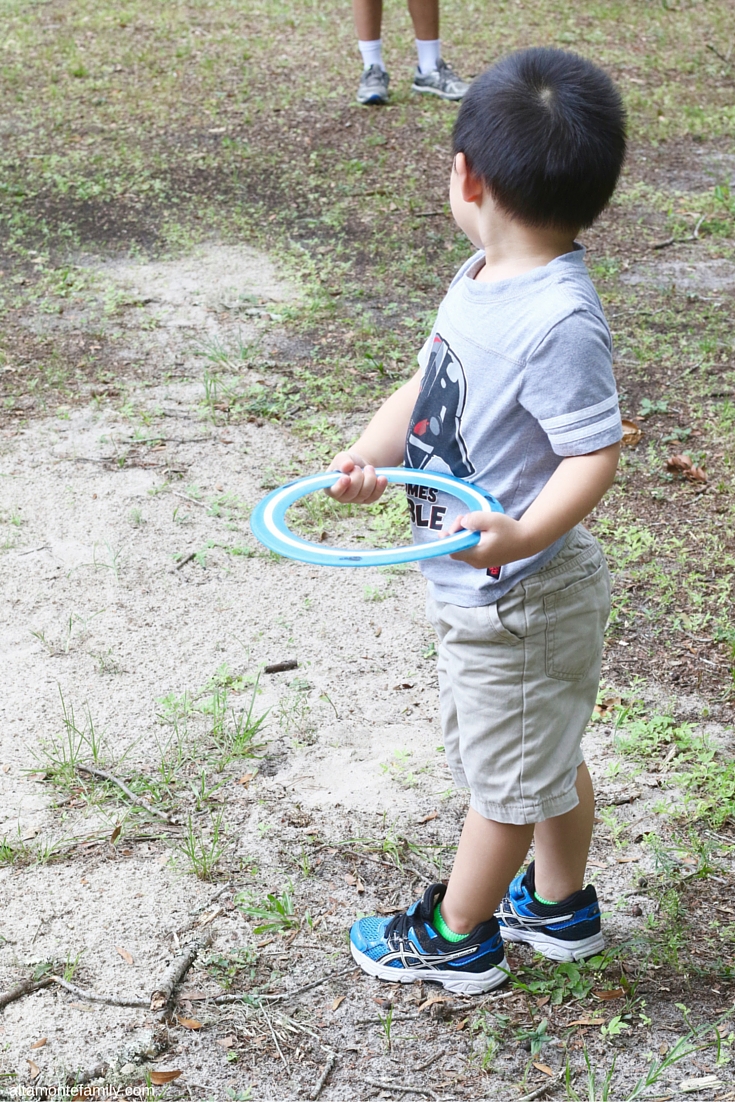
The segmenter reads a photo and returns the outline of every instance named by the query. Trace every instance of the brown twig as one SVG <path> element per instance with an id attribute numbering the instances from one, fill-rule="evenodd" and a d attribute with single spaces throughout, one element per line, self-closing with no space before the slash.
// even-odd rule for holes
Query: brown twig
<path id="1" fill-rule="evenodd" d="M 324 1086 L 328 1077 L 332 1070 L 336 1062 L 336 1054 L 331 1054 L 328 1058 L 326 1065 L 315 1086 L 309 1096 L 311 1102 L 315 1102 Z"/>
<path id="2" fill-rule="evenodd" d="M 428 1088 L 424 1088 L 408 1086 L 404 1083 L 392 1083 L 387 1081 L 374 1079 L 365 1076 L 364 1082 L 370 1085 L 378 1087 L 384 1090 L 419 1094 L 428 1096 L 438 1102 L 438 1097 L 433 1091 Z M 517 1101 L 522 1102 L 522 1100 Z"/>
<path id="3" fill-rule="evenodd" d="M 530 1093 L 524 1095 L 513 1101 L 516 1102 L 532 1102 L 544 1094 L 559 1081 L 562 1075 L 556 1075 Z"/>
<path id="4" fill-rule="evenodd" d="M 197 552 L 192 551 L 182 557 L 182 558 L 178 560 L 173 569 L 173 573 L 179 570 L 193 560 L 196 556 Z"/>
<path id="5" fill-rule="evenodd" d="M 77 770 L 87 773 L 94 777 L 108 781 L 121 789 L 135 805 L 143 808 L 151 814 L 172 826 L 180 825 L 165 813 L 150 805 L 139 797 L 121 780 L 111 773 L 85 765 L 76 765 Z"/>
<path id="6" fill-rule="evenodd" d="M 298 668 L 298 661 L 294 659 L 291 659 L 265 666 L 264 673 L 271 674 L 292 670 Z"/>
<path id="7" fill-rule="evenodd" d="M 60 977 L 52 976 L 48 978 L 69 992 L 86 1001 L 121 1007 L 128 1007 L 148 1009 L 149 1003 L 142 999 L 127 999 L 122 997 L 101 995 L 84 990 Z"/>
<path id="8" fill-rule="evenodd" d="M 208 943 L 207 938 L 193 940 L 175 957 L 164 974 L 158 985 L 153 991 L 150 998 L 150 1010 L 155 1011 L 165 1011 L 170 1003 L 175 989 L 187 973 L 200 951 Z"/>
<path id="9" fill-rule="evenodd" d="M 657 243 L 652 246 L 654 250 L 660 250 L 669 246 L 694 241 L 699 239 L 699 230 L 705 219 L 705 215 L 701 215 L 694 229 L 693 233 L 685 237 L 681 238 L 672 237 L 662 242 Z"/>
<path id="10" fill-rule="evenodd" d="M 39 980 L 28 979 L 0 995 L 0 1010 L 15 1001 L 23 997 L 28 994 L 31 994 L 51 984 L 54 980 L 50 977 L 45 977 Z"/>
<path id="11" fill-rule="evenodd" d="M 731 68 L 733 63 L 728 57 L 724 55 L 715 47 L 711 44 L 707 43 L 706 48 L 712 52 L 729 68 Z"/>

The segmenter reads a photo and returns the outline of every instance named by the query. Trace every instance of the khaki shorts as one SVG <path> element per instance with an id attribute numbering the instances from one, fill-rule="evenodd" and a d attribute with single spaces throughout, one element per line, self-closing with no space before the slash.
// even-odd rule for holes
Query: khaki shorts
<path id="1" fill-rule="evenodd" d="M 610 608 L 610 586 L 607 565 L 596 539 L 580 525 L 570 532 L 561 550 L 544 568 L 520 582 L 494 605 L 463 607 L 428 599 L 427 614 L 439 637 L 438 662 L 441 714 L 446 754 L 455 784 L 471 790 L 471 806 L 486 819 L 517 824 L 532 823 L 570 811 L 578 802 L 575 786 L 577 769 L 582 762 L 581 739 L 596 703 L 604 632 Z"/>

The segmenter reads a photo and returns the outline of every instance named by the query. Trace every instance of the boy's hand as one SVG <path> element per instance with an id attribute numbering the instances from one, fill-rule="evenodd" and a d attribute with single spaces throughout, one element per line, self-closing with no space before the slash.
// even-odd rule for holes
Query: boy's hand
<path id="1" fill-rule="evenodd" d="M 477 511 L 458 517 L 444 535 L 450 535 L 462 529 L 482 532 L 480 542 L 471 549 L 450 555 L 452 559 L 463 561 L 478 569 L 486 569 L 496 566 L 501 566 L 525 558 L 530 554 L 522 524 L 502 513 L 486 513 Z"/>
<path id="2" fill-rule="evenodd" d="M 335 500 L 346 503 L 369 504 L 379 499 L 387 485 L 387 479 L 383 476 L 377 476 L 374 467 L 366 463 L 360 456 L 353 453 L 343 452 L 335 456 L 327 470 L 340 470 L 344 474 L 333 486 L 324 491 Z"/>

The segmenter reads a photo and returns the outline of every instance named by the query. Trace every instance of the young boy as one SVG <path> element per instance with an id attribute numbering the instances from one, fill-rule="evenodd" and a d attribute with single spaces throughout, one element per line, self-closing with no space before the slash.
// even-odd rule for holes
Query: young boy
<path id="1" fill-rule="evenodd" d="M 478 77 L 462 102 L 455 128 L 450 200 L 454 219 L 479 251 L 461 267 L 440 307 L 433 331 L 419 354 L 420 371 L 385 402 L 356 443 L 330 465 L 344 473 L 330 493 L 341 502 L 375 502 L 386 486 L 374 466 L 394 465 L 449 472 L 493 492 L 506 512 L 459 515 L 457 499 L 407 483 L 416 539 L 465 528 L 482 532 L 479 544 L 469 551 L 421 564 L 429 582 L 428 615 L 439 637 L 438 666 L 444 743 L 454 782 L 470 790 L 470 804 L 449 883 L 430 885 L 422 899 L 394 918 L 364 917 L 351 930 L 351 954 L 367 973 L 391 981 L 431 980 L 459 993 L 483 993 L 506 979 L 503 941 L 523 941 L 555 961 L 579 960 L 604 948 L 595 887 L 583 885 L 594 814 L 594 791 L 579 745 L 596 700 L 605 623 L 609 612 L 609 578 L 602 550 L 581 524 L 615 479 L 621 433 L 609 330 L 574 236 L 598 217 L 614 191 L 625 155 L 625 115 L 619 94 L 606 74 L 574 53 L 534 48 L 509 56 Z M 516 877 L 534 837 L 536 862 Z"/>

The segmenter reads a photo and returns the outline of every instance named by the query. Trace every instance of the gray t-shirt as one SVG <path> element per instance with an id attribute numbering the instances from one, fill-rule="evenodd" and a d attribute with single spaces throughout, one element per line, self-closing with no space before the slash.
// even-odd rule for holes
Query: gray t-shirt
<path id="1" fill-rule="evenodd" d="M 612 341 L 602 308 L 584 263 L 584 249 L 577 245 L 574 251 L 519 276 L 494 283 L 474 280 L 485 259 L 481 251 L 460 268 L 439 308 L 436 322 L 418 357 L 423 373 L 421 390 L 410 421 L 405 454 L 405 467 L 453 474 L 494 494 L 510 517 L 519 519 L 544 487 L 564 457 L 585 454 L 620 441 L 622 429 L 612 365 Z M 468 607 L 494 603 L 523 578 L 539 570 L 560 548 L 563 538 L 537 555 L 486 572 L 445 556 L 420 564 L 435 600 Z M 415 541 L 431 539 L 467 508 L 449 495 L 411 485 L 407 476 L 407 490 Z"/>

